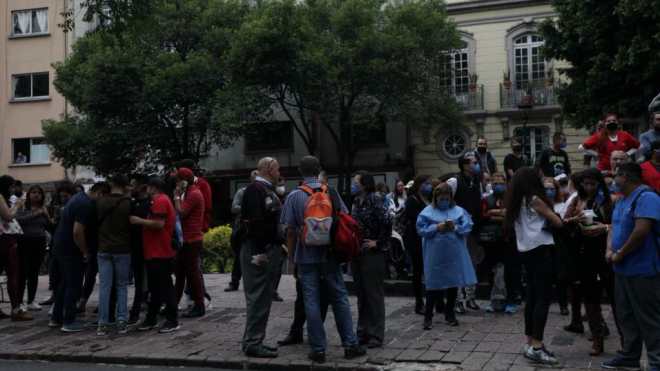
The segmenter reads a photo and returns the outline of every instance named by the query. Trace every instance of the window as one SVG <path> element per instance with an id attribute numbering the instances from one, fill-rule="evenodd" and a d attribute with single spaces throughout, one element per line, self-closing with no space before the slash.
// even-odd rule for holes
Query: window
<path id="1" fill-rule="evenodd" d="M 287 151 L 293 149 L 293 125 L 290 121 L 270 121 L 270 122 L 254 123 L 245 136 L 245 149 L 247 152 L 268 151 Z"/>
<path id="2" fill-rule="evenodd" d="M 453 94 L 463 94 L 468 92 L 470 68 L 470 62 L 468 45 L 465 41 L 461 49 L 446 54 L 446 58 L 442 67 L 441 78 L 442 85 L 446 88 Z"/>
<path id="3" fill-rule="evenodd" d="M 513 41 L 513 66 L 515 83 L 517 89 L 525 89 L 532 83 L 544 80 L 545 76 L 546 63 L 541 51 L 544 44 L 544 40 L 541 36 L 534 34 L 527 34 L 517 37 Z"/>
<path id="4" fill-rule="evenodd" d="M 21 75 L 14 75 L 12 79 L 12 83 L 13 99 L 17 100 L 34 98 L 47 97 L 49 96 L 49 76 L 48 71 L 44 73 L 37 73 Z"/>
<path id="5" fill-rule="evenodd" d="M 353 130 L 354 144 L 360 146 L 379 146 L 387 144 L 386 129 L 386 125 L 384 120 L 379 120 L 379 122 L 372 125 L 354 125 Z"/>
<path id="6" fill-rule="evenodd" d="M 514 130 L 514 135 L 523 139 L 523 154 L 527 156 L 534 164 L 537 158 L 545 148 L 549 148 L 550 144 L 550 131 L 548 127 L 519 127 Z"/>
<path id="7" fill-rule="evenodd" d="M 463 130 L 453 130 L 446 133 L 440 133 L 437 137 L 437 150 L 440 157 L 450 161 L 457 160 L 466 154 L 470 149 L 470 134 Z"/>
<path id="8" fill-rule="evenodd" d="M 50 162 L 50 155 L 48 146 L 43 138 L 23 138 L 19 139 L 13 139 L 13 164 L 46 164 Z"/>
<path id="9" fill-rule="evenodd" d="M 40 35 L 48 33 L 48 8 L 41 9 L 21 10 L 12 12 L 12 27 L 11 36 L 19 36 Z"/>

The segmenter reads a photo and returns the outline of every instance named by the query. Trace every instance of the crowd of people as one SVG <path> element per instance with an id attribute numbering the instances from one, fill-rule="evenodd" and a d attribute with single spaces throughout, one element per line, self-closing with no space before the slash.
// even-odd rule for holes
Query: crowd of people
<path id="1" fill-rule="evenodd" d="M 401 237 L 407 253 L 416 313 L 422 316 L 421 328 L 432 331 L 434 313 L 443 314 L 446 326 L 459 326 L 460 313 L 482 310 L 476 300 L 477 282 L 490 281 L 492 289 L 486 312 L 517 313 L 524 297 L 525 358 L 550 366 L 559 360 L 544 344 L 544 333 L 551 301 L 557 297 L 562 315 L 571 315 L 565 331 L 584 333 L 582 309 L 584 305 L 592 340 L 592 355 L 601 355 L 609 332 L 600 307 L 605 296 L 612 307 L 622 347 L 615 359 L 602 363 L 605 368 L 638 368 L 643 344 L 647 350 L 651 370 L 660 366 L 660 112 L 654 114 L 654 127 L 639 140 L 621 130 L 616 115 L 607 115 L 598 130 L 580 146 L 598 156 L 597 166 L 573 173 L 564 134 L 558 132 L 533 165 L 525 152 L 522 138 L 511 139 L 512 152 L 504 158 L 501 172 L 485 138 L 478 138 L 475 150 L 458 159 L 457 172 L 437 177 L 422 174 L 409 181 L 396 180 L 392 193 L 365 170 L 354 173 L 349 194 L 343 195 L 331 187 L 317 157 L 302 157 L 298 167 L 302 180 L 295 189 L 287 191 L 277 159 L 268 157 L 259 160 L 248 184 L 235 193 L 231 209 L 235 217 L 231 239 L 235 260 L 227 292 L 238 290 L 242 279 L 246 306 L 246 321 L 241 350 L 249 357 L 277 358 L 278 348 L 264 343 L 272 301 L 282 301 L 277 291 L 285 262 L 289 260 L 296 282 L 295 316 L 288 335 L 277 344 L 283 346 L 303 343 L 305 322 L 312 362 L 326 362 L 325 317 L 331 306 L 347 360 L 387 343 L 384 284 L 393 234 Z M 210 224 L 212 201 L 210 186 L 192 161 L 185 160 L 166 177 L 134 177 L 116 175 L 85 190 L 66 182 L 60 184 L 49 207 L 43 189 L 34 185 L 24 195 L 21 184 L 8 176 L 0 176 L 0 270 L 6 271 L 11 313 L 7 316 L 18 322 L 32 319 L 30 312 L 51 304 L 50 326 L 65 332 L 81 332 L 86 325 L 77 319 L 85 310 L 99 276 L 97 334 L 126 333 L 132 324 L 142 331 L 173 332 L 179 328 L 180 303 L 186 292 L 190 305 L 184 305 L 183 317 L 203 317 L 210 302 L 202 272 L 203 237 Z M 360 236 L 359 246 L 348 259 L 337 251 L 335 240 L 339 220 L 355 224 Z M 37 304 L 35 295 L 47 245 L 52 298 Z M 353 320 L 343 275 L 347 270 L 353 277 L 358 309 L 357 324 Z M 129 310 L 128 289 L 130 279 L 136 284 L 133 302 Z M 148 308 L 140 323 L 142 304 Z"/>

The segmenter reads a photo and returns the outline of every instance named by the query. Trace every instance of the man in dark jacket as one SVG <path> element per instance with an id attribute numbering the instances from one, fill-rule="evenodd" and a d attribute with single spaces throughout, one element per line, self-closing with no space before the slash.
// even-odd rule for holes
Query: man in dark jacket
<path id="1" fill-rule="evenodd" d="M 479 164 L 483 174 L 487 174 L 491 175 L 497 172 L 497 164 L 495 159 L 493 155 L 488 150 L 488 143 L 486 138 L 480 137 L 477 141 L 477 149 L 474 154 L 476 159 Z"/>
<path id="2" fill-rule="evenodd" d="M 571 168 L 568 155 L 565 150 L 566 146 L 566 138 L 564 134 L 560 132 L 556 132 L 553 136 L 553 144 L 552 148 L 545 149 L 539 157 L 537 165 L 543 172 L 546 177 L 554 177 L 562 174 L 571 175 Z"/>

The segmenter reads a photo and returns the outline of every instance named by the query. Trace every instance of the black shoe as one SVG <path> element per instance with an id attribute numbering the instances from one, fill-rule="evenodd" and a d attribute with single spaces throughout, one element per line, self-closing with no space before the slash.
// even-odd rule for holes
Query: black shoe
<path id="1" fill-rule="evenodd" d="M 431 330 L 433 327 L 432 319 L 428 318 L 427 317 L 424 321 L 423 325 L 423 329 L 426 330 Z"/>
<path id="2" fill-rule="evenodd" d="M 438 301 L 437 305 L 436 303 L 435 312 L 439 314 L 444 313 L 445 309 L 445 305 L 444 301 Z"/>
<path id="3" fill-rule="evenodd" d="M 467 309 L 468 308 L 472 310 L 477 311 L 481 309 L 474 299 L 471 299 L 466 302 Z"/>
<path id="4" fill-rule="evenodd" d="M 138 326 L 138 331 L 149 331 L 156 328 L 158 326 L 158 322 L 156 320 L 152 320 L 146 319 L 142 322 L 142 324 Z"/>
<path id="5" fill-rule="evenodd" d="M 382 341 L 376 340 L 377 339 L 372 339 L 367 342 L 367 348 L 370 349 L 382 348 L 383 346 Z"/>
<path id="6" fill-rule="evenodd" d="M 224 292 L 229 292 L 238 291 L 238 285 L 230 284 L 224 289 Z"/>
<path id="7" fill-rule="evenodd" d="M 129 319 L 127 323 L 130 325 L 133 325 L 138 323 L 140 318 L 139 313 L 137 314 L 130 314 Z"/>
<path id="8" fill-rule="evenodd" d="M 245 353 L 246 356 L 256 358 L 274 358 L 278 357 L 278 353 L 267 349 L 261 345 L 259 346 L 251 347 L 246 350 Z"/>
<path id="9" fill-rule="evenodd" d="M 302 344 L 303 343 L 303 339 L 302 335 L 300 336 L 295 336 L 291 334 L 290 334 L 282 340 L 278 341 L 278 345 L 283 346 L 287 346 L 291 345 Z"/>
<path id="10" fill-rule="evenodd" d="M 425 306 L 423 301 L 419 300 L 420 301 L 416 301 L 415 308 L 415 310 L 414 310 L 416 314 L 423 315 L 425 314 Z"/>
<path id="11" fill-rule="evenodd" d="M 574 324 L 572 323 L 564 327 L 564 330 L 568 332 L 579 334 L 583 334 L 584 332 L 584 327 L 581 323 L 579 324 Z"/>
<path id="12" fill-rule="evenodd" d="M 344 358 L 349 360 L 352 359 L 360 357 L 366 355 L 366 350 L 362 347 L 358 345 L 356 345 L 345 349 L 345 353 Z"/>
<path id="13" fill-rule="evenodd" d="M 560 306 L 560 313 L 562 316 L 566 316 L 570 314 L 569 310 L 567 306 Z"/>
<path id="14" fill-rule="evenodd" d="M 51 296 L 51 297 L 43 301 L 39 302 L 39 305 L 46 306 L 51 305 L 53 304 L 55 299 L 54 296 Z"/>
<path id="15" fill-rule="evenodd" d="M 282 302 L 285 300 L 279 295 L 280 294 L 276 292 L 273 294 L 272 301 L 277 302 Z"/>
<path id="16" fill-rule="evenodd" d="M 451 327 L 455 327 L 459 326 L 459 322 L 454 318 L 448 318 L 450 319 L 445 319 L 446 324 Z"/>
<path id="17" fill-rule="evenodd" d="M 278 352 L 278 348 L 270 346 L 263 344 L 262 343 L 262 347 L 267 350 L 274 352 Z"/>
<path id="18" fill-rule="evenodd" d="M 205 315 L 205 311 L 204 307 L 194 306 L 192 309 L 182 315 L 182 317 L 187 318 L 197 318 L 202 317 Z"/>
<path id="19" fill-rule="evenodd" d="M 5 313 L 1 310 L 0 311 L 0 320 L 10 318 L 10 315 L 9 315 Z"/>
<path id="20" fill-rule="evenodd" d="M 315 363 L 322 364 L 326 362 L 326 356 L 325 352 L 312 352 L 308 354 L 308 358 L 313 362 Z"/>
<path id="21" fill-rule="evenodd" d="M 455 306 L 455 312 L 459 314 L 465 314 L 466 312 L 466 310 L 462 302 L 457 302 Z"/>
<path id="22" fill-rule="evenodd" d="M 171 333 L 180 329 L 180 324 L 177 322 L 167 321 L 159 328 L 158 332 L 161 334 Z"/>

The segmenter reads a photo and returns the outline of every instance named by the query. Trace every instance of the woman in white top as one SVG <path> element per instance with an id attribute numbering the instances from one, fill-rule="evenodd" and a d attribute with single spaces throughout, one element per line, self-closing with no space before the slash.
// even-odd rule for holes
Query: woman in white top
<path id="1" fill-rule="evenodd" d="M 548 199 L 542 182 L 534 168 L 526 167 L 518 170 L 511 181 L 506 200 L 506 206 L 505 231 L 515 230 L 517 246 L 526 269 L 526 277 L 527 285 L 525 315 L 525 334 L 527 338 L 527 345 L 524 352 L 524 356 L 533 361 L 544 364 L 557 364 L 557 359 L 544 346 L 543 337 L 552 295 L 552 287 L 554 280 L 554 239 L 549 227 L 553 226 L 559 228 L 563 225 L 562 219 L 553 212 L 553 202 Z"/>

